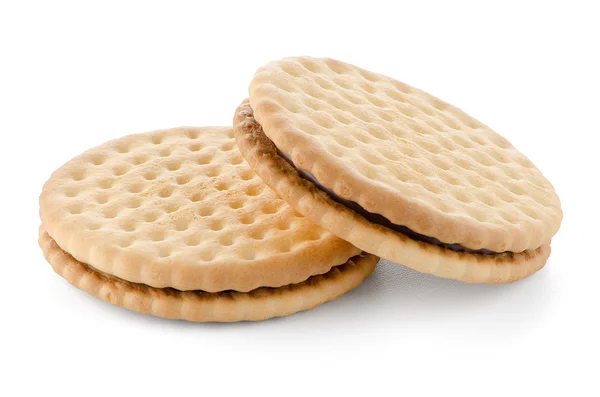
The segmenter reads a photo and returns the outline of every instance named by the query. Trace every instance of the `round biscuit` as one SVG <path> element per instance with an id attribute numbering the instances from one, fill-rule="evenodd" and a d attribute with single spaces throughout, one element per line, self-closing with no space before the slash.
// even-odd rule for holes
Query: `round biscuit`
<path id="1" fill-rule="evenodd" d="M 124 280 L 158 288 L 171 287 L 180 290 L 201 290 L 209 292 L 232 290 L 245 292 L 261 287 L 275 287 L 302 282 L 311 276 L 324 273 L 360 253 L 358 249 L 304 218 L 275 195 L 256 175 L 244 160 L 236 146 L 231 127 L 185 127 L 127 136 L 98 146 L 69 161 L 55 172 L 44 186 L 40 199 L 40 215 L 44 227 L 61 248 L 79 261 Z"/>
<path id="2" fill-rule="evenodd" d="M 559 199 L 552 186 L 532 162 L 492 129 L 455 107 L 427 93 L 396 80 L 337 60 L 297 57 L 271 62 L 257 71 L 250 85 L 249 98 L 255 117 L 270 140 L 300 168 L 314 175 L 321 184 L 345 199 L 354 201 L 371 213 L 380 214 L 392 222 L 446 243 L 457 243 L 474 250 L 481 249 L 518 252 L 548 244 L 560 226 L 562 215 Z"/>

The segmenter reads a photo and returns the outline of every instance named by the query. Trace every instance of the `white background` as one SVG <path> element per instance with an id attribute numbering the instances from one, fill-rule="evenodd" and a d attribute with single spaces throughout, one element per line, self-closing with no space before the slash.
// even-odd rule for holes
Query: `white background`
<path id="1" fill-rule="evenodd" d="M 600 277 L 598 195 L 600 112 L 599 46 L 600 30 L 594 3 L 508 2 L 447 5 L 454 2 L 341 2 L 336 5 L 325 0 L 288 2 L 166 2 L 161 5 L 150 2 L 0 2 L 0 96 L 2 248 L 0 396 L 36 393 L 70 395 L 223 395 L 288 394 L 437 395 L 540 395 L 555 392 L 574 396 L 599 395 L 598 381 Z M 113 307 L 78 290 L 53 273 L 37 246 L 38 198 L 42 185 L 56 167 L 86 149 L 126 134 L 185 125 L 229 125 L 256 68 L 273 59 L 295 55 L 329 56 L 398 78 L 457 105 L 504 135 L 544 172 L 562 198 L 565 220 L 553 243 L 553 253 L 546 267 L 530 278 L 507 286 L 468 285 L 418 273 L 383 261 L 372 276 L 352 293 L 312 311 L 259 323 L 195 324 L 159 319 Z"/>

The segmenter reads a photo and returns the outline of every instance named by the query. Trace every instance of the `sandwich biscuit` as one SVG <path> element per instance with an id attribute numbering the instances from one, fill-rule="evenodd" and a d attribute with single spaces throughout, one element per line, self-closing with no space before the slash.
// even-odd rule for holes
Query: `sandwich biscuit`
<path id="1" fill-rule="evenodd" d="M 271 62 L 257 71 L 250 85 L 250 98 L 238 108 L 234 120 L 236 140 L 244 157 L 265 183 L 296 210 L 319 225 L 363 250 L 421 271 L 469 282 L 502 283 L 524 278 L 543 267 L 550 253 L 550 240 L 559 228 L 562 217 L 560 202 L 552 186 L 537 168 L 505 139 L 482 123 L 435 97 L 399 81 L 336 60 L 300 57 Z"/>
<path id="2" fill-rule="evenodd" d="M 244 161 L 235 144 L 231 127 L 186 127 L 127 136 L 96 147 L 69 161 L 54 173 L 44 186 L 40 199 L 40 243 L 48 260 L 56 271 L 74 285 L 116 305 L 169 318 L 182 318 L 195 321 L 224 321 L 257 320 L 308 309 L 342 294 L 356 285 L 373 270 L 377 259 L 316 225 L 296 212 L 264 185 Z"/>

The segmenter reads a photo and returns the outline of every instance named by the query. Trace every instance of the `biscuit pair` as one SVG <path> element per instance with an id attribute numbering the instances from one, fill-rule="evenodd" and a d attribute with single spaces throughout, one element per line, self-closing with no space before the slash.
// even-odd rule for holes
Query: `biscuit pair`
<path id="1" fill-rule="evenodd" d="M 550 243 L 562 220 L 560 202 L 550 183 L 528 159 L 497 133 L 453 106 L 399 81 L 336 60 L 301 57 L 278 60 L 259 69 L 250 84 L 249 97 L 235 112 L 234 127 L 181 128 L 128 136 L 94 148 L 70 161 L 53 174 L 40 196 L 40 245 L 55 271 L 74 285 L 110 303 L 144 313 L 193 321 L 226 321 L 259 320 L 305 310 L 342 295 L 371 274 L 379 256 L 423 272 L 468 282 L 501 283 L 519 280 L 544 267 L 550 253 Z"/>

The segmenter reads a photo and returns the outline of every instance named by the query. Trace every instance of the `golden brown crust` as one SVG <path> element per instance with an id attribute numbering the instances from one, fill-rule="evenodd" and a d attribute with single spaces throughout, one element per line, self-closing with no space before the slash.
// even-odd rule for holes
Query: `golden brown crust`
<path id="1" fill-rule="evenodd" d="M 544 266 L 550 253 L 550 244 L 545 244 L 535 250 L 529 250 L 519 253 L 506 253 L 494 255 L 480 255 L 456 252 L 429 244 L 413 240 L 404 235 L 370 222 L 346 207 L 332 200 L 329 196 L 301 177 L 291 165 L 278 155 L 274 144 L 264 133 L 261 127 L 252 116 L 252 110 L 246 99 L 237 110 L 234 119 L 234 132 L 239 148 L 250 165 L 268 186 L 299 212 L 319 225 L 363 250 L 422 272 L 473 283 L 502 283 L 511 282 L 529 276 Z"/>
<path id="2" fill-rule="evenodd" d="M 96 147 L 69 161 L 55 172 L 44 186 L 40 199 L 40 217 L 48 232 L 60 247 L 78 260 L 104 272 L 132 282 L 146 284 L 156 288 L 171 287 L 181 290 L 201 290 L 212 292 L 227 290 L 249 291 L 262 286 L 276 287 L 301 282 L 314 275 L 325 273 L 332 267 L 359 253 L 358 249 L 302 217 L 269 190 L 244 161 L 236 146 L 231 127 L 184 127 L 127 136 Z"/>
<path id="3" fill-rule="evenodd" d="M 169 288 L 160 289 L 130 282 L 106 275 L 77 260 L 61 249 L 51 237 L 47 234 L 42 225 L 39 232 L 39 243 L 47 260 L 58 274 L 76 287 L 111 304 L 142 313 L 168 318 L 200 322 L 220 322 L 253 321 L 288 315 L 313 308 L 342 295 L 358 285 L 373 271 L 378 260 L 374 255 L 362 254 L 352 258 L 346 263 L 332 268 L 325 274 L 311 277 L 303 282 L 276 288 L 262 287 L 246 293 L 229 291 L 214 293 L 198 291 L 179 291 Z"/>
<path id="4" fill-rule="evenodd" d="M 456 243 L 471 249 L 519 252 L 548 244 L 560 225 L 562 214 L 559 200 L 552 186 L 535 166 L 505 139 L 483 124 L 456 108 L 422 91 L 393 79 L 336 60 L 300 57 L 271 62 L 257 71 L 250 85 L 249 97 L 255 116 L 267 135 L 281 151 L 290 157 L 296 166 L 314 175 L 319 182 L 342 198 L 354 201 L 369 212 L 382 215 L 393 223 L 404 225 L 416 232 L 449 243 Z"/>

